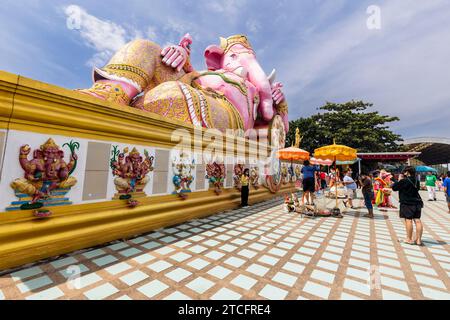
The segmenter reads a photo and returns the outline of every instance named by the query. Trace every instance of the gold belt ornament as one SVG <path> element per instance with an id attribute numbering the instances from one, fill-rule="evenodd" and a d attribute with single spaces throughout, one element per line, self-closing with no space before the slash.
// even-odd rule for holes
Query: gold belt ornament
<path id="1" fill-rule="evenodd" d="M 150 82 L 152 80 L 147 73 L 141 69 L 134 66 L 123 64 L 110 64 L 105 67 L 101 69 L 105 71 L 112 74 L 125 77 L 130 79 L 134 81 L 140 85 L 142 89 L 146 88 Z"/>

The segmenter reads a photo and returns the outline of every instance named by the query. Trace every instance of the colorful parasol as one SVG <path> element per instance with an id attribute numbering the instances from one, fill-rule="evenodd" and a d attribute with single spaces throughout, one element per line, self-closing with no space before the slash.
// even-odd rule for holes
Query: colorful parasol
<path id="1" fill-rule="evenodd" d="M 326 146 L 316 149 L 315 148 L 314 156 L 317 158 L 329 160 L 333 161 L 335 164 L 335 170 L 336 168 L 336 161 L 351 161 L 357 159 L 357 150 L 347 146 L 341 145 L 337 145 L 335 141 L 334 141 L 333 145 Z M 338 205 L 338 195 L 337 184 L 336 186 L 336 206 L 334 210 L 337 214 L 339 212 Z"/>
<path id="2" fill-rule="evenodd" d="M 310 158 L 310 154 L 309 152 L 299 148 L 294 147 L 290 147 L 288 148 L 282 149 L 277 151 L 277 158 L 281 160 L 292 161 L 290 162 L 297 161 L 302 161 L 309 160 Z"/>
<path id="3" fill-rule="evenodd" d="M 332 166 L 333 162 L 332 160 L 328 160 L 318 159 L 314 157 L 312 158 L 310 158 L 310 163 L 314 165 Z"/>
<path id="4" fill-rule="evenodd" d="M 343 145 L 338 145 L 334 144 L 316 149 L 314 153 L 314 157 L 326 160 L 339 161 L 353 161 L 357 159 L 357 150 Z"/>

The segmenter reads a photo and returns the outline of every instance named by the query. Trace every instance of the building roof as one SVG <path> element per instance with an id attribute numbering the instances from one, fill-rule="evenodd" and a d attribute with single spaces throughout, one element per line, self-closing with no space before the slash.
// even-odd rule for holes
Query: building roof
<path id="1" fill-rule="evenodd" d="M 450 162 L 450 138 L 438 137 L 418 137 L 420 138 L 406 139 L 403 144 L 408 147 L 409 150 L 413 152 L 419 152 L 421 153 L 418 159 L 428 165 L 446 164 Z"/>

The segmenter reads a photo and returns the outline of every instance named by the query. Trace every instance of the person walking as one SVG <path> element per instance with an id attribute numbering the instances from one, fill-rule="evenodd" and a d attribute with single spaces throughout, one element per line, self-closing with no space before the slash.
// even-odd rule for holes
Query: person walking
<path id="1" fill-rule="evenodd" d="M 240 180 L 241 184 L 241 207 L 248 207 L 249 187 L 250 170 L 247 168 L 246 168 L 241 176 Z"/>
<path id="2" fill-rule="evenodd" d="M 423 246 L 422 240 L 423 228 L 421 220 L 421 212 L 424 204 L 419 193 L 420 187 L 420 182 L 416 178 L 416 172 L 415 168 L 411 166 L 407 166 L 399 177 L 399 181 L 393 184 L 392 189 L 399 192 L 400 210 L 400 218 L 404 219 L 406 231 L 406 238 L 403 242 L 407 244 Z M 413 240 L 413 221 L 416 227 L 416 241 Z"/>
<path id="3" fill-rule="evenodd" d="M 428 172 L 425 179 L 426 183 L 425 183 L 428 193 L 429 198 L 428 201 L 435 201 L 437 200 L 436 195 L 436 185 L 437 179 L 435 175 L 431 172 Z"/>
<path id="4" fill-rule="evenodd" d="M 447 172 L 447 176 L 444 180 L 443 185 L 444 191 L 446 195 L 446 198 L 449 212 L 450 214 L 450 171 Z"/>
<path id="5" fill-rule="evenodd" d="M 320 170 L 320 166 L 312 166 L 308 160 L 306 160 L 302 169 L 301 168 L 301 172 L 303 175 L 303 192 L 302 203 L 305 203 L 305 197 L 308 205 L 310 204 L 313 205 L 314 200 L 315 184 L 315 172 Z"/>
<path id="6" fill-rule="evenodd" d="M 356 183 L 352 177 L 352 173 L 351 171 L 347 171 L 344 176 L 343 181 L 346 191 L 347 198 L 348 199 L 343 201 L 346 208 L 349 204 L 352 210 L 356 208 L 353 205 L 353 201 L 355 193 L 357 187 Z"/>
<path id="7" fill-rule="evenodd" d="M 373 220 L 374 216 L 373 206 L 372 202 L 374 198 L 374 194 L 372 180 L 370 176 L 364 173 L 362 173 L 359 180 L 362 187 L 362 193 L 364 198 L 364 202 L 366 207 L 368 210 L 368 214 L 364 216 Z"/>

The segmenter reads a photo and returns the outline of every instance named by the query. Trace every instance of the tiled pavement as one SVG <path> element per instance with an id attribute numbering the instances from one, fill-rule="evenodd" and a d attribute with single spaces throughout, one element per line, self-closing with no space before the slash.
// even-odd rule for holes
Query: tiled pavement
<path id="1" fill-rule="evenodd" d="M 128 240 L 72 254 L 0 276 L 0 299 L 237 299 L 450 299 L 450 219 L 442 192 L 438 202 L 427 202 L 423 219 L 425 227 L 424 239 L 427 247 L 410 246 L 397 242 L 404 237 L 403 225 L 396 212 L 376 212 L 376 219 L 372 220 L 361 217 L 365 210 L 347 211 L 344 219 L 324 218 L 314 220 L 282 212 L 280 199 L 256 205 L 250 208 L 231 211 L 160 230 Z"/>

